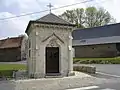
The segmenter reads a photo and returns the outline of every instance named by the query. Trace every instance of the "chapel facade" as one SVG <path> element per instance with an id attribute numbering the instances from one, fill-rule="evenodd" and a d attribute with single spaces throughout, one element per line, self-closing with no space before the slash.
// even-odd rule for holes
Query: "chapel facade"
<path id="1" fill-rule="evenodd" d="M 75 25 L 68 23 L 70 22 L 65 21 L 57 16 L 51 13 L 39 19 L 34 21 L 30 21 L 26 30 L 26 32 L 28 36 L 28 42 L 27 53 L 27 57 L 28 73 L 29 77 L 38 78 L 40 78 L 48 76 L 68 76 L 72 73 L 73 69 L 72 44 L 72 32 L 75 26 Z"/>

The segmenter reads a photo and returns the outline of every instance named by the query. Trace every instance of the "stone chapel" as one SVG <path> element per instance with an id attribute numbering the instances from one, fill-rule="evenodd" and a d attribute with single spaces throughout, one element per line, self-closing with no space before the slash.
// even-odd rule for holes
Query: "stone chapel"
<path id="1" fill-rule="evenodd" d="M 49 14 L 39 19 L 34 21 L 30 21 L 25 32 L 27 33 L 28 37 L 27 54 L 27 59 L 28 73 L 29 77 L 34 78 L 43 78 L 47 76 L 67 76 L 71 75 L 71 74 L 73 70 L 73 65 L 72 48 L 72 32 L 75 26 L 75 25 L 72 24 L 60 18 L 52 13 Z"/>

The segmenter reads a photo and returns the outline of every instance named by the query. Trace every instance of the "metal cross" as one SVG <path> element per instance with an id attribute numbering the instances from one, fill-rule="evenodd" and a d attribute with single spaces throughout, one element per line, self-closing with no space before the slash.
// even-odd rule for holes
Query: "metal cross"
<path id="1" fill-rule="evenodd" d="M 53 6 L 50 2 L 49 5 L 46 6 L 49 7 L 50 11 L 51 14 L 51 9 Z"/>

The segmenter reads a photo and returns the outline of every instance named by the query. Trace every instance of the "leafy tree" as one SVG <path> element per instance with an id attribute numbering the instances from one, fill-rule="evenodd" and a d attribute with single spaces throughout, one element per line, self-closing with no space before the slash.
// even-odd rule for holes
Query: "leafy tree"
<path id="1" fill-rule="evenodd" d="M 77 25 L 79 28 L 85 28 L 94 27 L 101 26 L 112 23 L 115 23 L 115 19 L 110 15 L 110 13 L 103 8 L 101 8 L 89 7 L 85 9 L 83 8 L 79 8 L 72 10 L 67 10 L 62 14 L 59 16 L 62 18 L 69 22 L 70 22 Z"/>

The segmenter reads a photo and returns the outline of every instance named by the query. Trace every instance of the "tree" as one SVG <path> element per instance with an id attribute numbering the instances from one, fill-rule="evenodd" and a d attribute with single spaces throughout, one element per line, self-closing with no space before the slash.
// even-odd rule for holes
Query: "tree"
<path id="1" fill-rule="evenodd" d="M 72 10 L 67 10 L 62 14 L 59 16 L 62 18 L 69 22 L 70 22 L 77 25 L 79 28 L 85 28 L 94 27 L 101 26 L 112 23 L 115 23 L 115 19 L 110 15 L 110 13 L 103 8 L 101 8 L 89 7 L 85 9 L 83 8 L 79 8 Z"/>

